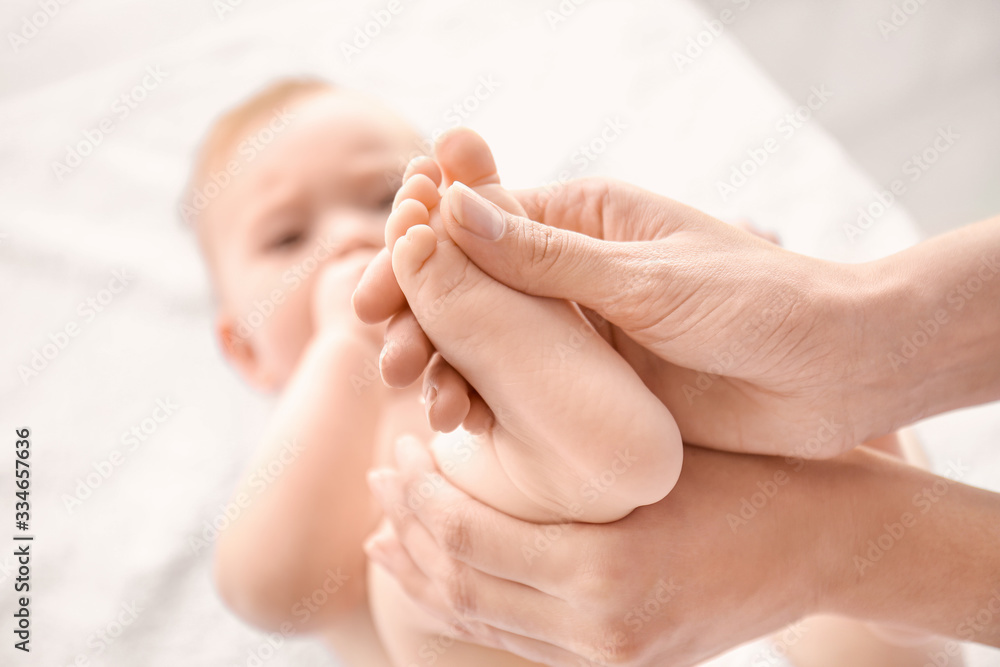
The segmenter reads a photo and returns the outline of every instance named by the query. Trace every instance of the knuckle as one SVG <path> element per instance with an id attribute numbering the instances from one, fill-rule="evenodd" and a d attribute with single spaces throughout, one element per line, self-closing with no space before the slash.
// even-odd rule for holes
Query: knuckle
<path id="1" fill-rule="evenodd" d="M 555 234 L 553 228 L 543 225 L 523 225 L 521 231 L 525 243 L 531 250 L 531 265 L 535 267 L 540 274 L 545 275 L 558 263 L 564 249 L 559 237 Z"/>
<path id="2" fill-rule="evenodd" d="M 465 640 L 485 646 L 510 651 L 513 648 L 509 646 L 503 635 L 495 629 L 481 622 L 470 621 L 465 624 L 468 628 L 468 635 Z"/>
<path id="3" fill-rule="evenodd" d="M 593 200 L 600 200 L 609 195 L 613 187 L 617 182 L 613 179 L 607 177 L 591 175 L 576 178 L 566 182 L 573 187 L 565 189 L 588 201 Z"/>
<path id="4" fill-rule="evenodd" d="M 627 574 L 618 570 L 615 559 L 606 558 L 599 555 L 591 555 L 578 568 L 575 576 L 574 585 L 577 594 L 582 600 L 591 604 L 600 605 L 611 597 L 616 591 L 620 590 L 622 578 Z"/>
<path id="5" fill-rule="evenodd" d="M 638 326 L 662 318 L 664 311 L 663 286 L 671 283 L 666 271 L 666 262 L 661 258 L 655 256 L 650 249 L 640 254 L 633 247 L 629 253 L 615 248 L 617 256 L 611 259 L 619 268 L 609 276 L 618 283 L 606 292 L 607 298 L 601 306 L 611 321 L 626 321 Z"/>
<path id="6" fill-rule="evenodd" d="M 464 560 L 472 554 L 472 540 L 467 513 L 462 505 L 456 505 L 448 508 L 442 515 L 438 529 L 443 549 L 448 556 L 454 559 Z"/>
<path id="7" fill-rule="evenodd" d="M 612 624 L 603 626 L 593 632 L 589 644 L 583 649 L 583 655 L 586 655 L 591 664 L 606 666 L 620 666 L 624 667 L 640 663 L 641 650 L 631 634 L 616 625 Z"/>
<path id="8" fill-rule="evenodd" d="M 447 581 L 446 595 L 450 607 L 461 619 L 476 619 L 477 603 L 468 568 L 457 563 L 452 569 Z"/>
<path id="9" fill-rule="evenodd" d="M 640 663 L 642 654 L 637 645 L 630 637 L 626 635 L 621 643 L 617 646 L 611 658 L 610 664 L 625 667 L 635 665 Z"/>

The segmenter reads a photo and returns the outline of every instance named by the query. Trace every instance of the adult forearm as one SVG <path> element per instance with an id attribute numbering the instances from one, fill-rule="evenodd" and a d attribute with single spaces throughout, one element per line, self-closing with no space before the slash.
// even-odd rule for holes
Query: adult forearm
<path id="1" fill-rule="evenodd" d="M 944 477 L 897 463 L 887 462 L 844 470 L 836 484 L 841 502 L 850 509 L 854 537 L 838 542 L 822 610 L 959 639 L 1000 646 L 1000 495 L 962 484 L 958 479 L 968 472 L 959 461 L 953 462 Z"/>
<path id="2" fill-rule="evenodd" d="M 875 404 L 885 414 L 876 430 L 887 432 L 935 414 L 1000 398 L 1000 218 L 995 218 L 951 232 L 859 269 L 865 288 L 865 319 L 870 335 L 866 335 L 863 358 L 859 357 L 857 367 L 862 383 L 880 398 Z"/>

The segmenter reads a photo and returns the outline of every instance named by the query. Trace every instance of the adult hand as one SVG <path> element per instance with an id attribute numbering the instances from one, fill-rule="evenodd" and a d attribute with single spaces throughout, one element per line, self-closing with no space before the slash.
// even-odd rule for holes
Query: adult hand
<path id="1" fill-rule="evenodd" d="M 608 179 L 585 179 L 550 188 L 515 193 L 528 214 L 526 219 L 509 214 L 464 189 L 451 187 L 441 213 L 449 235 L 481 269 L 509 286 L 533 295 L 569 299 L 597 313 L 612 325 L 599 328 L 671 410 L 686 441 L 726 450 L 816 458 L 832 456 L 933 414 L 1000 398 L 1000 320 L 991 306 L 1000 298 L 1000 218 L 970 225 L 877 262 L 858 265 L 837 264 L 790 252 L 667 198 Z M 396 386 L 414 381 L 429 361 L 432 348 L 415 324 L 397 316 L 400 325 L 389 329 L 382 376 Z M 355 310 L 364 321 L 377 321 L 405 307 L 383 251 L 368 268 L 354 297 Z M 469 390 L 438 356 L 424 382 L 447 381 L 438 388 L 438 404 Z M 476 217 L 499 223 L 491 239 L 468 231 L 461 222 Z M 448 430 L 458 424 L 438 422 L 429 414 L 433 428 Z"/>
<path id="2" fill-rule="evenodd" d="M 810 458 L 834 455 L 890 428 L 882 413 L 867 409 L 878 387 L 865 373 L 869 314 L 848 297 L 849 290 L 864 290 L 867 279 L 858 268 L 839 265 L 790 252 L 679 203 L 626 184 L 603 179 L 572 181 L 552 190 L 541 189 L 516 193 L 531 219 L 512 216 L 487 203 L 484 210 L 500 216 L 502 236 L 492 240 L 471 233 L 460 222 L 486 201 L 453 187 L 442 213 L 448 233 L 479 267 L 503 283 L 530 294 L 568 299 L 596 312 L 610 323 L 602 332 L 672 412 L 686 441 L 737 451 L 793 454 Z M 389 255 L 382 253 L 368 269 L 354 298 L 356 312 L 365 321 L 381 320 L 400 306 L 398 290 L 384 265 Z M 408 343 L 388 336 L 397 353 L 383 357 L 382 374 L 398 385 L 414 381 L 426 365 L 428 345 L 409 344 L 421 352 L 418 362 L 397 351 Z M 437 386 L 439 401 L 466 387 Z M 428 379 L 457 378 L 455 373 L 431 372 Z M 435 424 L 431 425 L 444 431 L 458 424 Z"/>
<path id="3" fill-rule="evenodd" d="M 539 525 L 516 520 L 476 501 L 444 480 L 419 442 L 405 438 L 397 445 L 398 470 L 374 471 L 368 480 L 392 524 L 365 544 L 369 556 L 388 568 L 415 602 L 464 632 L 464 638 L 550 665 L 690 665 L 814 613 L 832 613 L 1000 646 L 1000 588 L 991 590 L 1000 562 L 1000 496 L 950 481 L 861 448 L 830 461 L 739 455 L 688 446 L 681 478 L 669 496 L 612 524 Z"/>

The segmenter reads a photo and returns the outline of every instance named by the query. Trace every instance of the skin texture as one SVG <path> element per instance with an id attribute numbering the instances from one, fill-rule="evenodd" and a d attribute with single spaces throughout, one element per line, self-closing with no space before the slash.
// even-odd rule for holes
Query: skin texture
<path id="1" fill-rule="evenodd" d="M 407 512 L 390 515 L 393 526 L 370 537 L 365 550 L 391 572 L 419 605 L 441 618 L 458 619 L 470 639 L 548 664 L 580 666 L 581 662 L 637 666 L 690 665 L 810 614 L 831 613 L 1000 646 L 1000 601 L 990 602 L 1000 592 L 983 585 L 1000 573 L 1000 497 L 934 475 L 861 448 L 830 461 L 739 455 L 688 446 L 681 478 L 673 492 L 657 504 L 640 508 L 619 522 L 598 526 L 574 523 L 547 527 L 522 522 L 494 511 L 441 480 L 428 453 L 410 438 L 397 443 L 398 469 L 371 472 L 370 485 L 385 507 L 404 503 L 431 479 L 437 491 Z M 867 557 L 870 544 L 907 511 L 920 517 L 870 568 L 854 559 Z M 754 515 L 739 522 L 742 502 L 773 480 L 777 490 Z M 915 496 L 947 487 L 925 513 Z"/>
<path id="2" fill-rule="evenodd" d="M 992 256 L 983 248 L 1000 247 L 1000 222 L 987 221 L 925 243 L 885 260 L 863 265 L 841 265 L 803 256 L 773 245 L 669 199 L 608 179 L 585 179 L 554 189 L 516 193 L 531 220 L 505 214 L 506 231 L 498 241 L 488 241 L 468 232 L 450 215 L 443 220 L 450 236 L 479 267 L 503 283 L 531 294 L 574 300 L 610 322 L 607 336 L 672 411 L 686 440 L 720 449 L 811 458 L 832 456 L 929 415 L 1000 397 L 1000 319 L 992 309 L 971 307 L 1000 300 L 1000 280 L 980 279 L 974 302 L 958 293 L 979 270 L 992 278 Z M 394 286 L 372 279 L 387 256 L 379 255 L 363 278 L 353 301 L 360 318 L 374 322 L 372 303 L 393 304 Z M 940 326 L 920 353 L 897 364 L 890 355 L 905 353 L 899 330 L 914 334 L 941 309 L 957 326 Z M 412 381 L 417 375 L 396 374 L 396 382 Z M 823 419 L 834 426 L 820 432 Z M 958 309 L 957 298 L 972 306 Z"/>

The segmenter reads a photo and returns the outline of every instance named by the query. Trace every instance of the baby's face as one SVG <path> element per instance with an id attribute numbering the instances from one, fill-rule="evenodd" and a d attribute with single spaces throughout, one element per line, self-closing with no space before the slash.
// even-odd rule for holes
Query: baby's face
<path id="1" fill-rule="evenodd" d="M 334 272 L 350 283 L 332 293 L 336 302 L 323 307 L 341 309 L 344 326 L 358 326 L 348 300 L 364 265 L 384 244 L 384 227 L 405 160 L 419 145 L 419 135 L 395 114 L 370 99 L 344 91 L 317 94 L 287 106 L 285 116 L 263 117 L 243 143 L 236 141 L 230 155 L 216 157 L 209 173 L 225 170 L 228 160 L 239 162 L 239 172 L 201 214 L 200 233 L 220 302 L 216 329 L 227 355 L 251 384 L 268 390 L 280 388 L 287 381 L 315 330 L 314 294 L 320 274 Z"/>

